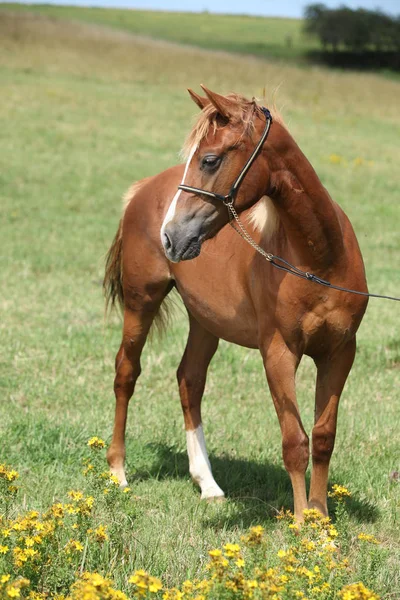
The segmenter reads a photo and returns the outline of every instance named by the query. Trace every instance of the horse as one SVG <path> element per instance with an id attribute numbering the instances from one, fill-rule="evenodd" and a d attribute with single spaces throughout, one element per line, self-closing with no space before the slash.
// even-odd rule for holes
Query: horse
<path id="1" fill-rule="evenodd" d="M 260 351 L 268 384 L 281 429 L 283 463 L 292 483 L 295 519 L 301 523 L 304 509 L 314 508 L 326 517 L 329 462 L 334 448 L 339 400 L 356 354 L 356 333 L 366 309 L 368 298 L 327 287 L 274 268 L 256 248 L 267 248 L 275 255 L 283 257 L 295 267 L 339 286 L 367 292 L 364 263 L 352 225 L 342 209 L 333 201 L 311 165 L 296 143 L 276 110 L 266 111 L 255 99 L 249 100 L 238 94 L 221 95 L 202 86 L 205 96 L 187 90 L 201 111 L 184 145 L 186 162 L 134 184 L 127 194 L 125 209 L 107 257 L 104 286 L 107 303 L 120 303 L 123 310 L 122 342 L 116 356 L 114 388 L 116 403 L 114 429 L 107 456 L 110 469 L 123 487 L 127 485 L 124 468 L 125 452 L 125 433 L 128 405 L 141 370 L 140 357 L 153 321 L 164 318 L 163 302 L 174 287 L 180 294 L 189 317 L 189 335 L 177 376 L 186 433 L 190 475 L 200 488 L 202 499 L 223 499 L 224 493 L 213 477 L 202 426 L 201 405 L 208 367 L 221 339 Z M 303 426 L 296 397 L 295 374 L 304 353 L 312 358 L 316 366 L 315 415 L 311 444 L 312 470 L 308 500 L 305 479 L 310 453 L 309 438 Z M 229 204 L 233 207 L 254 243 L 246 244 L 231 227 Z M 226 200 L 239 178 L 234 199 Z"/>

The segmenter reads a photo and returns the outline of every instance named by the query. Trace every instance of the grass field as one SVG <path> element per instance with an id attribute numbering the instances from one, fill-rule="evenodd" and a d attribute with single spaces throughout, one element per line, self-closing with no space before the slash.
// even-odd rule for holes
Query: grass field
<path id="1" fill-rule="evenodd" d="M 303 22 L 298 19 L 226 15 L 215 15 L 207 13 L 176 13 L 149 11 L 114 9 L 104 9 L 92 7 L 57 6 L 43 5 L 29 6 L 7 3 L 4 6 L 14 10 L 32 11 L 52 17 L 58 17 L 105 25 L 137 34 L 153 38 L 197 46 L 204 48 L 251 54 L 264 57 L 301 61 L 305 59 L 305 52 L 319 48 L 319 42 L 302 32 Z"/>
<path id="2" fill-rule="evenodd" d="M 373 75 L 348 74 L 217 53 L 134 37 L 125 31 L 1 10 L 0 15 L 0 162 L 1 234 L 0 459 L 20 471 L 21 486 L 16 509 L 35 508 L 41 511 L 72 489 L 86 489 L 81 460 L 86 453 L 86 441 L 94 434 L 110 440 L 114 406 L 112 389 L 114 356 L 120 341 L 120 321 L 115 315 L 107 325 L 103 320 L 102 279 L 104 257 L 116 229 L 120 212 L 120 196 L 132 181 L 157 172 L 177 162 L 179 150 L 196 109 L 184 89 L 203 83 L 224 93 L 232 89 L 251 96 L 281 86 L 277 98 L 293 134 L 330 191 L 352 219 L 363 252 L 370 289 L 376 293 L 400 294 L 399 248 L 399 83 Z M 146 568 L 170 586 L 201 573 L 209 548 L 237 539 L 249 525 L 262 524 L 271 536 L 272 548 L 278 548 L 276 512 L 293 506 L 290 485 L 280 457 L 280 433 L 257 352 L 222 343 L 210 370 L 204 402 L 204 422 L 215 478 L 227 494 L 227 502 L 219 506 L 203 504 L 189 478 L 175 371 L 185 346 L 186 320 L 179 316 L 163 340 L 155 340 L 144 349 L 143 370 L 130 410 L 127 450 L 128 479 L 135 495 L 123 541 L 129 551 L 129 562 L 114 569 L 115 582 L 123 587 L 132 568 Z M 400 468 L 399 430 L 400 360 L 399 306 L 372 299 L 359 333 L 359 353 L 341 402 L 337 440 L 330 481 L 349 486 L 353 493 L 349 506 L 350 553 L 355 566 L 358 559 L 353 541 L 362 530 L 376 535 L 382 542 L 386 558 L 365 581 L 385 598 L 400 598 L 399 511 L 399 482 L 389 475 Z M 303 361 L 298 376 L 298 397 L 307 431 L 312 428 L 314 371 L 310 360 Z"/>

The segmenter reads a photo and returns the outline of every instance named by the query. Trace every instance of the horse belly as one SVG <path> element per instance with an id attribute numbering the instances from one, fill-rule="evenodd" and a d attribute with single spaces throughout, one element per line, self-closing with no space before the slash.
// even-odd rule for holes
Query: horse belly
<path id="1" fill-rule="evenodd" d="M 174 271 L 176 286 L 188 311 L 205 329 L 222 339 L 243 346 L 251 348 L 258 348 L 258 329 L 256 315 L 249 296 L 246 292 L 244 284 L 238 280 L 235 273 L 229 274 L 226 263 L 222 264 L 215 261 L 208 267 L 200 257 L 187 263 L 179 263 Z"/>

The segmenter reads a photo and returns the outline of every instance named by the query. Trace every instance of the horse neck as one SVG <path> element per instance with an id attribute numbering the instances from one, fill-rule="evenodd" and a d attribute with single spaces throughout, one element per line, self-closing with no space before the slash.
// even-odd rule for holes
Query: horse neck
<path id="1" fill-rule="evenodd" d="M 278 135 L 271 136 L 271 141 L 269 158 L 270 174 L 270 183 L 272 190 L 272 196 L 288 239 L 302 263 L 323 270 L 327 269 L 342 255 L 344 248 L 344 243 L 338 208 L 334 203 L 309 162 L 288 132 L 281 125 L 276 124 Z"/>

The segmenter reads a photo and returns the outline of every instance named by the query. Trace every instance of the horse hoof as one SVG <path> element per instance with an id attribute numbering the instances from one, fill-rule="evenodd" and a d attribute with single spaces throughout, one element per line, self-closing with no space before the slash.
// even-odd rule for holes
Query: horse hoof
<path id="1" fill-rule="evenodd" d="M 217 496 L 212 496 L 205 498 L 206 502 L 212 504 L 220 504 L 225 502 L 226 500 L 225 496 L 224 495 L 222 495 Z"/>

